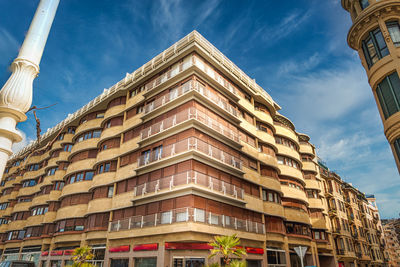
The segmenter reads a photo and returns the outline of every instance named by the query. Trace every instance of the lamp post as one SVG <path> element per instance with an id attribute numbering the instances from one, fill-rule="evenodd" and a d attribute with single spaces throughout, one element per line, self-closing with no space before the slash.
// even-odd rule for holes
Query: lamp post
<path id="1" fill-rule="evenodd" d="M 32 103 L 32 90 L 33 81 L 37 76 L 39 72 L 39 65 L 47 39 L 59 2 L 59 0 L 41 0 L 39 4 L 24 41 L 17 58 L 13 62 L 11 66 L 12 74 L 4 85 L 0 92 L 0 177 L 2 176 L 9 156 L 12 154 L 12 143 L 19 142 L 23 139 L 21 135 L 16 129 L 17 122 L 25 121 L 27 118 L 25 114 L 29 109 Z"/>

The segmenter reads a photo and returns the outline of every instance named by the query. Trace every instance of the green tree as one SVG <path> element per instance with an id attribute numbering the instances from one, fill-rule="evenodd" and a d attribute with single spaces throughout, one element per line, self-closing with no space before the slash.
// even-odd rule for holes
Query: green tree
<path id="1" fill-rule="evenodd" d="M 72 258 L 71 259 L 75 262 L 70 266 L 75 267 L 96 267 L 93 264 L 86 262 L 92 260 L 94 257 L 91 247 L 85 246 L 86 247 L 82 247 L 76 248 L 72 254 Z"/>
<path id="2" fill-rule="evenodd" d="M 214 248 L 211 249 L 211 253 L 209 257 L 210 258 L 211 258 L 217 255 L 221 255 L 223 259 L 224 264 L 229 266 L 232 260 L 231 258 L 232 256 L 236 256 L 240 258 L 243 256 L 247 255 L 245 250 L 244 249 L 239 247 L 240 245 L 240 238 L 238 238 L 236 234 L 234 234 L 230 236 L 215 236 L 213 242 L 212 242 L 208 244 Z"/>

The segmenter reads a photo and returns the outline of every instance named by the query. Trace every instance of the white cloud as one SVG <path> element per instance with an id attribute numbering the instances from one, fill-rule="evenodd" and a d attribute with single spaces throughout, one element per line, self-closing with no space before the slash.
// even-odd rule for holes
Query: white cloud
<path id="1" fill-rule="evenodd" d="M 322 59 L 318 52 L 316 52 L 305 60 L 305 61 L 298 62 L 300 61 L 291 60 L 286 62 L 283 62 L 279 67 L 277 73 L 278 76 L 281 76 L 289 74 L 299 73 L 303 73 L 308 71 L 314 68 L 319 65 Z"/>
<path id="2" fill-rule="evenodd" d="M 10 33 L 5 29 L 1 27 L 0 28 L 0 55 L 9 58 L 10 63 L 13 58 L 15 58 L 20 45 L 18 42 L 11 33 Z"/>
<path id="3" fill-rule="evenodd" d="M 12 149 L 13 153 L 17 153 L 26 146 L 33 141 L 35 141 L 31 138 L 26 136 L 27 135 L 23 132 L 18 130 L 20 133 L 22 137 L 22 141 L 18 143 L 14 143 L 12 147 Z"/>

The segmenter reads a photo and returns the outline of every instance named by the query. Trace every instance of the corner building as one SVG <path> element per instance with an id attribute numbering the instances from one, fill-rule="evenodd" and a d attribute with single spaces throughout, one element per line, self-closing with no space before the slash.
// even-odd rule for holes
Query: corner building
<path id="1" fill-rule="evenodd" d="M 215 235 L 238 234 L 246 251 L 249 266 L 301 266 L 293 248 L 300 245 L 308 248 L 304 264 L 327 267 L 337 265 L 336 254 L 320 171 L 313 146 L 305 134 L 297 133 L 291 121 L 278 113 L 279 107 L 267 93 L 197 32 L 192 32 L 181 40 L 107 90 L 43 135 L 40 142 L 34 142 L 9 160 L 0 188 L 0 246 L 3 259 L 32 259 L 44 266 L 63 266 L 69 263 L 70 254 L 75 247 L 86 245 L 93 247 L 95 254 L 94 262 L 100 266 L 200 266 L 209 262 L 209 243 Z"/>
<path id="2" fill-rule="evenodd" d="M 400 69 L 400 28 L 399 24 L 400 20 L 400 0 L 341 0 L 342 7 L 350 13 L 353 24 L 348 33 L 347 40 L 350 47 L 358 52 L 362 64 L 365 69 L 383 124 L 384 132 L 393 152 L 397 166 L 400 172 L 400 81 L 399 77 Z"/>

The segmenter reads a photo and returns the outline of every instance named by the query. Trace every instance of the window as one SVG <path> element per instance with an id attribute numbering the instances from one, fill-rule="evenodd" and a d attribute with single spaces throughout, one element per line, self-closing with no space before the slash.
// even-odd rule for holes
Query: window
<path id="1" fill-rule="evenodd" d="M 273 202 L 277 203 L 281 203 L 280 195 L 277 193 L 273 191 L 265 190 L 267 189 L 262 189 L 262 193 L 263 201 Z"/>
<path id="2" fill-rule="evenodd" d="M 169 211 L 161 213 L 161 224 L 167 224 L 172 222 L 172 211 Z"/>
<path id="3" fill-rule="evenodd" d="M 389 54 L 389 52 L 385 41 L 381 32 L 379 28 L 378 28 L 373 31 L 370 32 L 368 36 L 363 42 L 362 47 L 363 45 L 363 50 L 368 66 L 369 67 L 370 67 L 375 64 L 378 60 L 384 57 Z"/>
<path id="4" fill-rule="evenodd" d="M 114 197 L 113 196 L 114 190 L 114 186 L 109 186 L 108 189 L 107 197 L 110 198 Z"/>
<path id="5" fill-rule="evenodd" d="M 267 256 L 268 266 L 286 266 L 286 259 L 285 252 L 286 251 L 277 249 L 271 248 L 267 248 Z"/>
<path id="6" fill-rule="evenodd" d="M 363 10 L 369 6 L 369 0 L 361 0 L 359 1 L 361 9 Z"/>
<path id="7" fill-rule="evenodd" d="M 101 113 L 97 113 L 96 116 L 96 118 L 104 118 L 104 114 L 106 113 L 102 112 Z"/>
<path id="8" fill-rule="evenodd" d="M 70 152 L 71 152 L 72 146 L 71 144 L 66 144 L 65 146 L 64 144 L 63 151 Z"/>
<path id="9" fill-rule="evenodd" d="M 205 222 L 205 212 L 204 210 L 195 208 L 194 213 L 194 220 L 197 222 Z"/>
<path id="10" fill-rule="evenodd" d="M 386 119 L 392 115 L 400 110 L 400 80 L 396 71 L 390 75 L 385 78 L 378 86 L 376 90 L 377 95 L 385 118 Z"/>
<path id="11" fill-rule="evenodd" d="M 398 23 L 396 22 L 387 22 L 386 24 L 393 43 L 396 47 L 400 46 L 400 28 Z"/>

